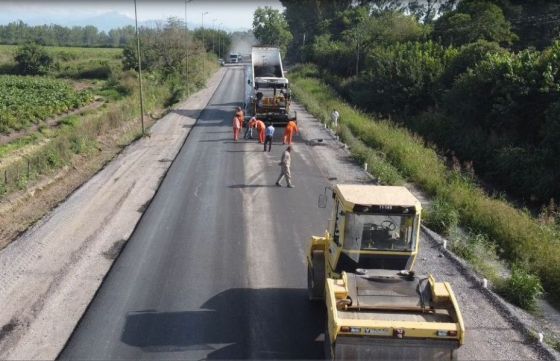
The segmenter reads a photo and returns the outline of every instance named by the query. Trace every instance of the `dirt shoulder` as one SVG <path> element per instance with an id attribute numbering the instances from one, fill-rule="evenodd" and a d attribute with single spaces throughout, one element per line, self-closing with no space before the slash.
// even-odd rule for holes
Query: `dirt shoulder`
<path id="1" fill-rule="evenodd" d="M 92 178 L 76 190 L 62 203 L 0 252 L 0 352 L 0 359 L 55 359 L 85 310 L 122 247 L 133 231 L 145 208 L 155 193 L 171 162 L 178 152 L 199 114 L 203 110 L 223 77 L 225 71 L 221 70 L 210 79 L 208 87 L 193 95 L 150 128 L 150 136 L 141 139 L 125 149 Z M 19 209 L 30 216 L 37 210 L 27 204 L 37 197 L 42 197 L 44 206 L 56 204 L 61 199 L 49 199 L 53 187 L 61 187 L 60 191 L 72 192 L 83 178 L 96 171 L 96 164 L 92 163 L 82 169 L 69 168 L 61 176 L 60 182 L 51 182 L 29 193 Z M 98 166 L 107 160 L 100 156 Z M 111 158 L 114 153 L 108 152 L 106 157 Z"/>

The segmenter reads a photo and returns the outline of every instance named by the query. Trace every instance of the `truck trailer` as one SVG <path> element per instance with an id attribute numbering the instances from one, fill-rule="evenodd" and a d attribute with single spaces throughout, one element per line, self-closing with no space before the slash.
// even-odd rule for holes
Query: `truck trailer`
<path id="1" fill-rule="evenodd" d="M 290 92 L 288 79 L 284 77 L 284 70 L 282 64 L 280 50 L 275 47 L 253 47 L 251 55 L 251 74 L 248 83 L 252 88 L 248 109 L 251 114 L 267 123 L 271 123 L 277 126 L 285 126 L 289 120 L 296 120 L 296 114 L 290 110 L 290 100 L 291 96 Z"/>

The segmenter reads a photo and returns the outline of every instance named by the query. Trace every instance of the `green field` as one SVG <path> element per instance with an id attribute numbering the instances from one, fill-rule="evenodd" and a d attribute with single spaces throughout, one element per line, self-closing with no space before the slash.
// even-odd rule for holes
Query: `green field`
<path id="1" fill-rule="evenodd" d="M 106 79 L 110 74 L 112 69 L 121 68 L 122 49 L 118 48 L 89 48 L 67 47 L 46 47 L 47 52 L 54 58 L 54 66 L 49 75 L 62 78 L 87 79 Z M 15 69 L 14 55 L 18 47 L 17 45 L 0 45 L 0 74 L 13 74 Z"/>
<path id="2" fill-rule="evenodd" d="M 0 132 L 7 133 L 13 130 L 19 130 L 24 129 L 45 119 L 56 114 L 80 107 L 94 100 L 91 92 L 87 91 L 75 91 L 67 82 L 62 80 L 38 77 L 29 77 L 4 75 L 0 77 Z"/>

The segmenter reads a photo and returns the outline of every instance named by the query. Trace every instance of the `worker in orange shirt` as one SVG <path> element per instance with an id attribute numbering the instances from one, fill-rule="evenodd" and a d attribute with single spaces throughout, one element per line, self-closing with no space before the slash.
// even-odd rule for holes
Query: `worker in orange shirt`
<path id="1" fill-rule="evenodd" d="M 238 116 L 234 116 L 233 121 L 233 133 L 234 141 L 237 142 L 238 140 L 239 134 L 241 127 L 241 123 Z"/>
<path id="2" fill-rule="evenodd" d="M 259 138 L 259 143 L 262 144 L 264 143 L 265 139 L 265 131 L 266 127 L 264 122 L 261 120 L 257 119 L 256 122 L 256 127 L 258 132 Z"/>
<path id="3" fill-rule="evenodd" d="M 245 114 L 241 107 L 239 106 L 237 106 L 235 115 L 238 119 L 239 117 L 240 125 L 240 129 L 243 128 L 244 122 L 244 118 Z"/>
<path id="4" fill-rule="evenodd" d="M 299 128 L 298 130 L 297 124 L 294 120 L 290 120 L 285 128 L 283 140 L 283 144 L 292 144 L 292 139 L 293 135 L 299 133 Z"/>

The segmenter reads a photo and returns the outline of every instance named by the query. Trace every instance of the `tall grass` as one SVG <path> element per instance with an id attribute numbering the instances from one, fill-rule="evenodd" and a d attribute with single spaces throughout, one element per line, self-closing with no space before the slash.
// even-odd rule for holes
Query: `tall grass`
<path id="1" fill-rule="evenodd" d="M 560 300 L 560 244 L 558 232 L 553 228 L 544 226 L 529 214 L 517 209 L 503 200 L 492 198 L 486 194 L 469 179 L 449 170 L 434 148 L 426 145 L 423 139 L 405 129 L 399 127 L 390 121 L 375 119 L 339 99 L 336 94 L 327 84 L 313 77 L 316 73 L 312 66 L 303 66 L 292 70 L 290 78 L 293 85 L 294 95 L 306 106 L 309 111 L 324 120 L 328 118 L 328 112 L 335 108 L 339 111 L 341 127 L 346 127 L 352 135 L 368 147 L 381 151 L 385 155 L 386 159 L 401 175 L 419 185 L 431 196 L 446 202 L 460 214 L 460 224 L 477 233 L 484 234 L 498 244 L 500 256 L 511 263 L 523 268 L 526 272 L 538 275 L 546 291 L 556 300 Z"/>

